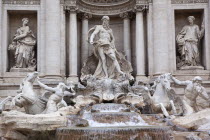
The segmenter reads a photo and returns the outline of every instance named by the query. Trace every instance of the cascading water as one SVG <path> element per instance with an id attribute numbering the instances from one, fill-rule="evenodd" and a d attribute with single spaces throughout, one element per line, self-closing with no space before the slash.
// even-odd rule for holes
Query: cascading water
<path id="1" fill-rule="evenodd" d="M 75 126 L 75 118 L 79 117 L 72 115 L 68 117 L 69 121 L 68 122 L 68 127 L 62 128 L 57 129 L 56 135 L 58 140 L 169 140 L 171 131 L 169 127 L 165 127 L 153 126 L 147 124 L 138 113 L 129 111 L 129 109 L 126 105 L 122 104 L 96 104 L 98 105 L 93 105 L 91 110 L 84 112 L 80 117 L 80 119 L 87 120 L 89 125 L 88 127 L 79 127 Z"/>

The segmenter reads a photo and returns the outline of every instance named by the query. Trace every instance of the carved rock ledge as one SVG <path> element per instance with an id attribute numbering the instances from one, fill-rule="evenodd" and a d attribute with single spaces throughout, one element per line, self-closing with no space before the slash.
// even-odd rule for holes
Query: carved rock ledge
<path id="1" fill-rule="evenodd" d="M 42 132 L 50 133 L 51 131 L 55 131 L 57 128 L 66 126 L 67 124 L 67 119 L 66 115 L 73 114 L 77 114 L 79 110 L 69 106 L 70 107 L 65 107 L 54 113 L 47 114 L 43 114 L 31 115 L 16 111 L 3 112 L 0 117 L 0 137 L 17 140 L 26 140 L 32 135 L 36 133 L 44 133 Z"/>

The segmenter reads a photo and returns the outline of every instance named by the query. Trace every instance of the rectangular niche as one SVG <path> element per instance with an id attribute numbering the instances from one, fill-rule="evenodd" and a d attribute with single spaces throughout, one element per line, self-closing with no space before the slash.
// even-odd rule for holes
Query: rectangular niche
<path id="1" fill-rule="evenodd" d="M 37 35 L 37 11 L 27 11 L 29 10 L 19 11 L 14 10 L 10 11 L 9 9 L 8 14 L 8 43 L 7 49 L 12 42 L 14 38 L 14 36 L 17 32 L 17 30 L 21 27 L 22 27 L 23 22 L 22 21 L 23 18 L 28 18 L 29 20 L 28 25 L 30 29 L 35 37 L 36 43 L 34 46 L 34 58 L 36 61 L 37 64 L 37 42 L 38 44 Z M 7 71 L 10 72 L 10 70 L 15 64 L 15 50 L 8 50 L 8 60 Z"/>
<path id="2" fill-rule="evenodd" d="M 176 40 L 177 36 L 181 30 L 182 30 L 184 26 L 189 25 L 188 18 L 189 16 L 193 16 L 195 17 L 194 24 L 198 25 L 200 30 L 201 30 L 201 28 L 202 22 L 206 22 L 204 20 L 204 10 L 202 9 L 188 9 L 186 10 L 175 10 L 175 40 Z M 205 55 L 204 51 L 205 45 L 204 41 L 205 39 L 205 31 L 203 36 L 198 44 L 199 56 L 201 66 L 205 68 Z M 179 48 L 180 48 L 177 42 L 178 41 L 175 41 L 176 44 L 176 67 L 179 71 L 180 70 L 179 65 L 180 67 L 180 59 L 181 54 L 179 52 Z"/>

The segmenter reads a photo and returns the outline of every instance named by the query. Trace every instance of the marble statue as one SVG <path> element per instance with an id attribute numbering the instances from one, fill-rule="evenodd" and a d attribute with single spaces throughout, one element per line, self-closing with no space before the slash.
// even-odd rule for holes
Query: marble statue
<path id="1" fill-rule="evenodd" d="M 120 90 L 121 88 L 124 94 L 119 95 L 117 96 L 117 100 L 116 102 L 118 103 L 130 105 L 139 109 L 145 107 L 146 103 L 145 105 L 145 94 L 149 93 L 148 92 L 148 88 L 141 84 L 142 82 L 137 80 L 132 87 L 129 82 L 130 81 L 124 81 L 121 83 Z"/>
<path id="2" fill-rule="evenodd" d="M 170 108 L 172 109 L 174 115 L 177 114 L 175 106 L 172 98 L 170 97 L 174 95 L 170 95 L 175 93 L 173 91 L 171 88 L 171 84 L 170 79 L 171 81 L 171 75 L 170 73 L 166 73 L 166 74 L 161 75 L 156 79 L 152 88 L 154 88 L 154 93 L 152 97 L 151 96 L 152 107 L 155 112 L 159 112 L 161 110 L 166 117 L 170 117 L 170 116 L 167 110 Z"/>
<path id="3" fill-rule="evenodd" d="M 18 96 L 17 94 L 14 98 L 10 96 L 5 99 L 1 102 L 0 103 L 0 112 L 4 111 L 4 107 L 7 102 L 12 102 L 12 104 L 10 107 L 12 109 L 13 105 L 17 106 L 21 108 L 23 107 L 25 110 L 26 114 L 30 114 L 34 115 L 39 114 L 46 114 L 55 112 L 59 109 L 63 107 L 67 107 L 67 103 L 63 100 L 63 96 L 74 96 L 76 93 L 74 89 L 75 85 L 73 82 L 69 82 L 67 87 L 64 83 L 60 83 L 54 88 L 48 87 L 48 86 L 39 81 L 38 72 L 32 72 L 34 73 L 29 73 L 26 78 L 25 77 L 22 83 L 21 82 L 20 88 L 18 91 Z M 43 88 L 48 91 L 43 94 L 36 92 L 33 87 L 35 80 L 37 80 L 37 82 L 41 88 Z"/>
<path id="4" fill-rule="evenodd" d="M 38 72 L 32 72 L 34 73 L 29 73 L 25 79 L 23 81 L 20 86 L 20 88 L 18 92 L 19 94 L 14 97 L 13 100 L 13 104 L 14 104 L 19 107 L 24 107 L 26 113 L 29 114 L 33 114 L 33 115 L 37 114 L 41 114 L 44 110 L 46 106 L 46 102 L 40 98 L 40 97 L 37 92 L 35 92 L 33 88 L 33 84 L 37 78 L 38 76 Z"/>
<path id="5" fill-rule="evenodd" d="M 106 57 L 108 57 L 113 60 L 113 64 L 111 66 L 114 68 L 108 68 L 111 69 L 116 69 L 118 73 L 123 74 L 124 74 L 121 70 L 119 63 L 117 60 L 116 55 L 116 50 L 114 42 L 115 40 L 113 33 L 109 25 L 110 18 L 107 16 L 103 16 L 102 21 L 103 22 L 102 25 L 97 25 L 92 29 L 89 31 L 94 30 L 90 37 L 90 44 L 94 45 L 94 52 L 97 57 L 98 57 L 99 61 L 99 63 L 95 72 L 96 77 L 97 75 L 98 77 L 102 72 L 106 79 L 107 78 L 109 77 L 107 64 L 106 59 Z M 94 38 L 95 40 L 97 33 L 99 38 L 99 39 L 94 41 Z"/>
<path id="6" fill-rule="evenodd" d="M 178 68 L 182 69 L 183 67 L 190 66 L 200 66 L 199 53 L 199 42 L 204 35 L 204 23 L 202 23 L 201 30 L 200 30 L 198 25 L 194 24 L 195 17 L 194 16 L 190 16 L 188 17 L 189 25 L 184 26 L 177 36 L 177 38 L 176 38 L 179 48 L 179 52 L 181 55 L 180 62 L 178 62 Z"/>
<path id="7" fill-rule="evenodd" d="M 34 47 L 36 43 L 36 39 L 33 33 L 28 25 L 29 19 L 27 18 L 23 18 L 22 21 L 22 27 L 18 28 L 16 33 L 14 36 L 12 43 L 10 44 L 8 49 L 10 50 L 14 50 L 15 52 L 15 66 L 11 68 L 11 71 L 13 71 L 16 69 L 25 69 L 25 71 L 34 71 L 36 67 L 36 63 Z"/>
<path id="8" fill-rule="evenodd" d="M 108 78 L 98 79 L 93 75 L 85 75 L 87 76 L 83 77 L 83 81 L 81 82 L 85 83 L 86 87 L 85 92 L 87 95 L 85 96 L 77 96 L 74 100 L 76 104 L 75 106 L 77 107 L 80 106 L 84 106 L 92 104 L 100 103 L 104 103 L 108 102 L 124 104 L 130 105 L 138 108 L 142 108 L 145 104 L 144 103 L 143 96 L 140 94 L 134 94 L 133 91 L 129 90 L 131 89 L 130 82 L 129 78 L 123 75 L 119 76 L 118 79 L 112 79 Z M 89 89 L 89 93 L 88 91 Z"/>
<path id="9" fill-rule="evenodd" d="M 91 94 L 89 95 L 92 96 L 98 99 L 99 104 L 100 103 L 104 101 L 113 101 L 115 97 L 113 90 L 113 85 L 114 81 L 113 80 L 108 78 L 98 79 L 94 76 L 92 75 L 86 77 L 87 81 L 87 87 L 92 88 L 93 90 Z"/>
<path id="10" fill-rule="evenodd" d="M 138 103 L 142 105 L 140 106 L 145 106 L 143 107 L 147 106 L 149 108 L 151 105 L 151 95 L 150 90 L 143 81 L 139 80 L 136 80 L 134 84 L 135 85 L 133 85 L 129 87 L 129 91 L 128 96 L 132 96 L 136 98 L 140 98 L 138 99 L 142 98 L 143 99 L 143 103 L 141 102 Z"/>
<path id="11" fill-rule="evenodd" d="M 58 107 L 60 103 L 61 105 L 61 102 L 64 102 L 63 104 L 66 104 L 63 106 L 67 106 L 67 105 L 64 100 L 63 101 L 63 96 L 70 96 L 75 95 L 75 92 L 72 87 L 73 85 L 73 83 L 68 86 L 67 87 L 64 83 L 60 83 L 54 88 L 50 87 L 44 84 L 38 80 L 39 81 L 37 81 L 40 87 L 44 88 L 44 89 L 53 93 L 49 98 L 47 102 L 46 109 L 41 113 L 46 114 L 55 112 L 59 109 Z M 70 89 L 70 92 L 66 90 L 66 89 Z"/>
<path id="12" fill-rule="evenodd" d="M 112 29 L 109 27 L 109 23 L 110 19 L 108 16 L 103 16 L 102 21 L 102 25 L 97 25 L 90 29 L 89 31 L 89 35 L 88 39 L 90 44 L 94 45 L 94 56 L 90 56 L 84 65 L 82 70 L 82 74 L 85 75 L 91 74 L 95 76 L 97 77 L 95 78 L 107 78 L 116 79 L 121 75 L 130 75 L 131 80 L 132 79 L 130 73 L 132 72 L 132 68 L 130 62 L 127 61 L 122 53 L 118 52 L 115 47 L 115 40 Z M 95 62 L 96 59 L 99 62 Z"/>
<path id="13" fill-rule="evenodd" d="M 185 91 L 184 97 L 181 99 L 183 108 L 183 115 L 191 115 L 192 113 L 200 111 L 198 108 L 196 101 L 196 100 L 198 97 L 198 96 L 202 98 L 207 102 L 210 103 L 210 99 L 207 93 L 206 92 L 205 88 L 201 85 L 202 83 L 202 78 L 199 76 L 194 77 L 192 80 L 193 81 L 188 80 L 184 81 L 181 81 L 177 79 L 172 76 L 171 79 L 176 83 L 174 84 L 182 85 L 186 86 Z"/>

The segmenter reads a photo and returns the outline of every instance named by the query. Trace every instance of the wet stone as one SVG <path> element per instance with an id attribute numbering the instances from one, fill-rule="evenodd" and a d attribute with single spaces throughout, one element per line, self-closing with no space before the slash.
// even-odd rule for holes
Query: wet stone
<path id="1" fill-rule="evenodd" d="M 87 120 L 78 118 L 76 121 L 75 126 L 80 127 L 88 127 L 89 125 L 88 121 Z"/>
<path id="2" fill-rule="evenodd" d="M 126 126 L 128 127 L 114 127 L 108 128 L 110 127 L 98 128 L 92 128 L 88 127 L 84 128 L 71 128 L 65 127 L 67 128 L 61 128 L 57 129 L 57 134 L 56 132 L 57 138 L 57 140 L 170 140 L 171 135 L 171 131 L 170 127 L 147 126 L 137 127 L 130 127 Z"/>
<path id="3" fill-rule="evenodd" d="M 97 104 L 92 106 L 92 111 L 95 112 L 100 112 L 98 111 L 103 112 L 124 112 L 124 110 L 128 110 L 129 109 L 126 105 L 122 104 L 107 103 L 105 104 Z"/>

